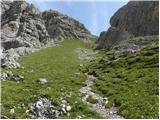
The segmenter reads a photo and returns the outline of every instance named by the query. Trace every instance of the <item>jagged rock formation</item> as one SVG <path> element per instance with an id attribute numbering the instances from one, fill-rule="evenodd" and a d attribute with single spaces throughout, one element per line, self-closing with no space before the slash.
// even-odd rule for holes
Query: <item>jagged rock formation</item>
<path id="1" fill-rule="evenodd" d="M 1 5 L 1 14 L 2 14 L 7 10 L 11 7 L 10 6 L 11 1 L 8 1 L 2 0 Z"/>
<path id="2" fill-rule="evenodd" d="M 119 9 L 111 18 L 110 21 L 111 27 L 109 28 L 107 32 L 102 32 L 99 38 L 98 39 L 97 44 L 98 44 L 97 48 L 111 48 L 122 40 L 124 40 L 134 36 L 136 37 L 139 36 L 154 35 L 158 35 L 159 33 L 159 12 L 158 7 L 159 9 L 159 5 L 158 1 L 129 1 L 128 4 Z"/>
<path id="3" fill-rule="evenodd" d="M 24 46 L 27 47 L 41 47 L 42 43 L 44 43 L 49 37 L 47 31 L 46 31 L 44 22 L 42 19 L 41 13 L 32 5 L 30 5 L 24 1 L 15 1 L 11 3 L 10 4 L 10 8 L 3 13 L 2 16 L 1 26 L 2 32 L 1 41 L 2 39 L 2 46 L 5 49 L 15 48 Z"/>
<path id="4" fill-rule="evenodd" d="M 66 39 L 66 38 L 81 39 L 89 40 L 93 37 L 89 31 L 87 30 L 83 24 L 76 20 L 67 16 L 68 15 L 64 15 L 56 11 L 50 10 L 48 11 L 46 11 L 42 13 L 43 18 L 45 22 L 47 31 L 50 36 L 51 37 L 56 41 L 60 41 Z"/>
<path id="5" fill-rule="evenodd" d="M 15 62 L 14 63 L 14 65 L 10 65 L 16 60 L 12 60 L 14 59 L 18 59 L 14 56 L 9 54 L 10 49 L 17 49 L 15 50 L 11 50 L 12 52 L 14 51 L 14 53 L 18 51 L 18 53 L 21 52 L 17 50 L 26 51 L 28 51 L 25 53 L 29 53 L 41 48 L 55 45 L 58 41 L 58 43 L 62 41 L 67 38 L 79 39 L 88 40 L 93 37 L 89 31 L 85 28 L 85 26 L 76 20 L 52 10 L 50 11 L 46 11 L 42 13 L 36 8 L 31 4 L 32 5 L 29 4 L 25 1 L 3 1 L 5 0 L 1 1 L 1 9 L 2 7 L 1 14 L 1 43 L 3 50 L 2 62 L 3 66 L 8 66 L 12 67 L 13 66 L 18 67 Z M 6 56 L 11 56 L 9 57 L 6 60 Z M 24 50 L 21 49 L 23 48 Z"/>

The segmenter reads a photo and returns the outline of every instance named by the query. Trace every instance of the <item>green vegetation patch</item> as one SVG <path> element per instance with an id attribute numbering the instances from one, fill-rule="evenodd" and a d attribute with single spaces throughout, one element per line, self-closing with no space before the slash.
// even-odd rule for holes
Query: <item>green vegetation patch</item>
<path id="1" fill-rule="evenodd" d="M 108 99 L 109 101 L 106 107 L 116 107 L 119 113 L 126 118 L 147 118 L 145 119 L 152 118 L 159 118 L 159 102 L 158 104 L 159 98 L 159 64 L 158 62 L 159 58 L 158 54 L 159 48 L 157 45 L 150 45 L 143 49 L 135 55 L 126 57 L 122 56 L 117 57 L 117 54 L 113 52 L 101 51 L 95 60 L 94 60 L 85 68 L 81 70 L 84 72 L 88 72 L 95 75 L 99 77 L 99 80 L 95 82 L 95 83 L 92 87 L 92 91 L 109 98 Z"/>
<path id="2" fill-rule="evenodd" d="M 92 104 L 96 104 L 98 101 L 99 100 L 95 99 L 91 96 L 90 95 L 87 99 L 87 103 L 88 102 Z"/>
<path id="3" fill-rule="evenodd" d="M 80 68 L 79 64 L 84 61 L 79 61 L 77 55 L 75 51 L 78 48 L 91 48 L 90 45 L 79 40 L 65 40 L 64 43 L 56 47 L 52 47 L 41 50 L 29 55 L 22 57 L 19 61 L 24 68 L 16 69 L 11 69 L 12 72 L 24 76 L 24 81 L 18 83 L 14 81 L 9 79 L 3 82 L 1 86 L 2 90 L 2 115 L 8 116 L 10 118 L 24 118 L 28 117 L 26 111 L 28 108 L 28 104 L 39 97 L 46 97 L 54 100 L 54 103 L 58 105 L 60 104 L 60 97 L 66 97 L 72 107 L 70 112 L 70 116 L 64 116 L 61 118 L 75 118 L 79 115 L 85 118 L 103 118 L 94 111 L 88 108 L 81 100 L 81 95 L 79 91 L 82 84 L 86 79 L 83 74 L 78 74 L 78 76 L 74 73 L 80 72 L 79 69 Z M 46 78 L 48 82 L 43 85 L 38 84 L 36 80 L 40 78 Z M 16 108 L 14 114 L 10 114 L 10 109 L 15 106 Z M 18 105 L 24 103 L 25 107 L 24 109 L 18 107 Z"/>

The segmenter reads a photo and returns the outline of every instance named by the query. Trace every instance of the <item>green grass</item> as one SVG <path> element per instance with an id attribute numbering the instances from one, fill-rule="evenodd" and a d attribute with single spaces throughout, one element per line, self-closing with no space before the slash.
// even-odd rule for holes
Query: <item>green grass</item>
<path id="1" fill-rule="evenodd" d="M 91 96 L 90 95 L 87 99 L 87 103 L 88 102 L 92 104 L 95 104 L 99 101 L 95 99 Z"/>
<path id="2" fill-rule="evenodd" d="M 79 61 L 75 50 L 80 47 L 83 48 L 91 48 L 91 45 L 79 40 L 65 40 L 64 43 L 56 47 L 52 47 L 44 49 L 29 55 L 22 57 L 19 61 L 24 68 L 25 69 L 11 69 L 13 73 L 25 76 L 24 82 L 17 83 L 9 79 L 3 82 L 1 86 L 2 90 L 2 115 L 8 116 L 10 118 L 24 118 L 28 117 L 25 112 L 28 107 L 28 103 L 32 102 L 32 101 L 40 96 L 54 99 L 55 104 L 60 105 L 60 97 L 66 96 L 68 100 L 72 107 L 69 118 L 75 118 L 79 115 L 84 117 L 82 118 L 103 118 L 94 111 L 88 108 L 81 100 L 81 95 L 79 91 L 82 84 L 86 79 L 84 74 L 77 75 L 73 73 L 79 72 L 79 64 L 85 61 Z M 25 109 L 16 109 L 15 114 L 10 114 L 10 110 L 13 106 L 17 106 L 22 103 L 24 103 L 26 107 Z M 35 81 L 39 78 L 46 78 L 48 81 L 48 83 L 44 85 L 40 85 Z M 61 118 L 68 118 L 66 115 Z"/>
<path id="3" fill-rule="evenodd" d="M 159 102 L 158 104 L 159 98 L 159 66 L 158 59 L 159 61 L 158 51 L 159 47 L 156 45 L 150 45 L 142 50 L 134 56 L 127 56 L 129 57 L 120 56 L 116 58 L 117 55 L 113 52 L 109 51 L 109 52 L 103 50 L 103 51 L 99 52 L 99 54 L 96 59 L 91 62 L 87 67 L 82 69 L 83 72 L 88 72 L 96 74 L 99 78 L 99 80 L 95 82 L 94 86 L 92 86 L 92 91 L 109 98 L 108 99 L 109 101 L 106 107 L 116 107 L 119 113 L 126 118 L 147 118 L 145 119 L 151 118 L 149 119 L 154 118 L 158 119 L 159 117 Z M 111 62 L 106 62 L 104 58 L 107 58 Z"/>

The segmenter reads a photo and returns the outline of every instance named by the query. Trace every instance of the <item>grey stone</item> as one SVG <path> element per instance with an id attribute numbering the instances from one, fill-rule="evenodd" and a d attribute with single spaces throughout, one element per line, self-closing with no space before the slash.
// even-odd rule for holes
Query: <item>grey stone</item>
<path id="1" fill-rule="evenodd" d="M 41 118 L 45 119 L 49 118 L 48 119 L 58 118 L 60 117 L 60 113 L 57 109 L 56 111 L 56 108 L 53 103 L 54 102 L 46 98 L 40 98 L 38 99 L 32 103 L 29 104 L 30 109 L 29 109 L 30 111 L 34 116 L 43 119 Z"/>
<path id="2" fill-rule="evenodd" d="M 3 81 L 8 77 L 7 73 L 4 72 L 0 74 L 0 80 Z"/>
<path id="3" fill-rule="evenodd" d="M 36 81 L 40 84 L 46 84 L 47 83 L 47 79 L 43 78 L 40 78 Z"/>
<path id="4" fill-rule="evenodd" d="M 79 117 L 78 115 L 76 119 L 82 119 L 82 116 L 79 115 Z"/>
<path id="5" fill-rule="evenodd" d="M 24 76 L 18 75 L 13 75 L 12 78 L 14 80 L 17 82 L 20 82 L 24 80 Z"/>

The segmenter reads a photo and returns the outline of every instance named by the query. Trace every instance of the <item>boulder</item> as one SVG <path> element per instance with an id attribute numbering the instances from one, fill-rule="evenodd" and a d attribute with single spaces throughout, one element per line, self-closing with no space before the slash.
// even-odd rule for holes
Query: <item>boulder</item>
<path id="1" fill-rule="evenodd" d="M 13 75 L 12 78 L 14 81 L 19 82 L 23 81 L 24 80 L 24 76 L 18 75 Z"/>
<path id="2" fill-rule="evenodd" d="M 43 78 L 40 78 L 36 81 L 40 84 L 46 84 L 47 83 L 47 79 Z"/>
<path id="3" fill-rule="evenodd" d="M 53 101 L 50 100 L 46 98 L 40 98 L 34 101 L 34 102 L 29 104 L 30 112 L 35 116 L 41 119 L 48 119 L 59 118 L 60 114 L 60 113 L 55 106 L 54 107 Z"/>

